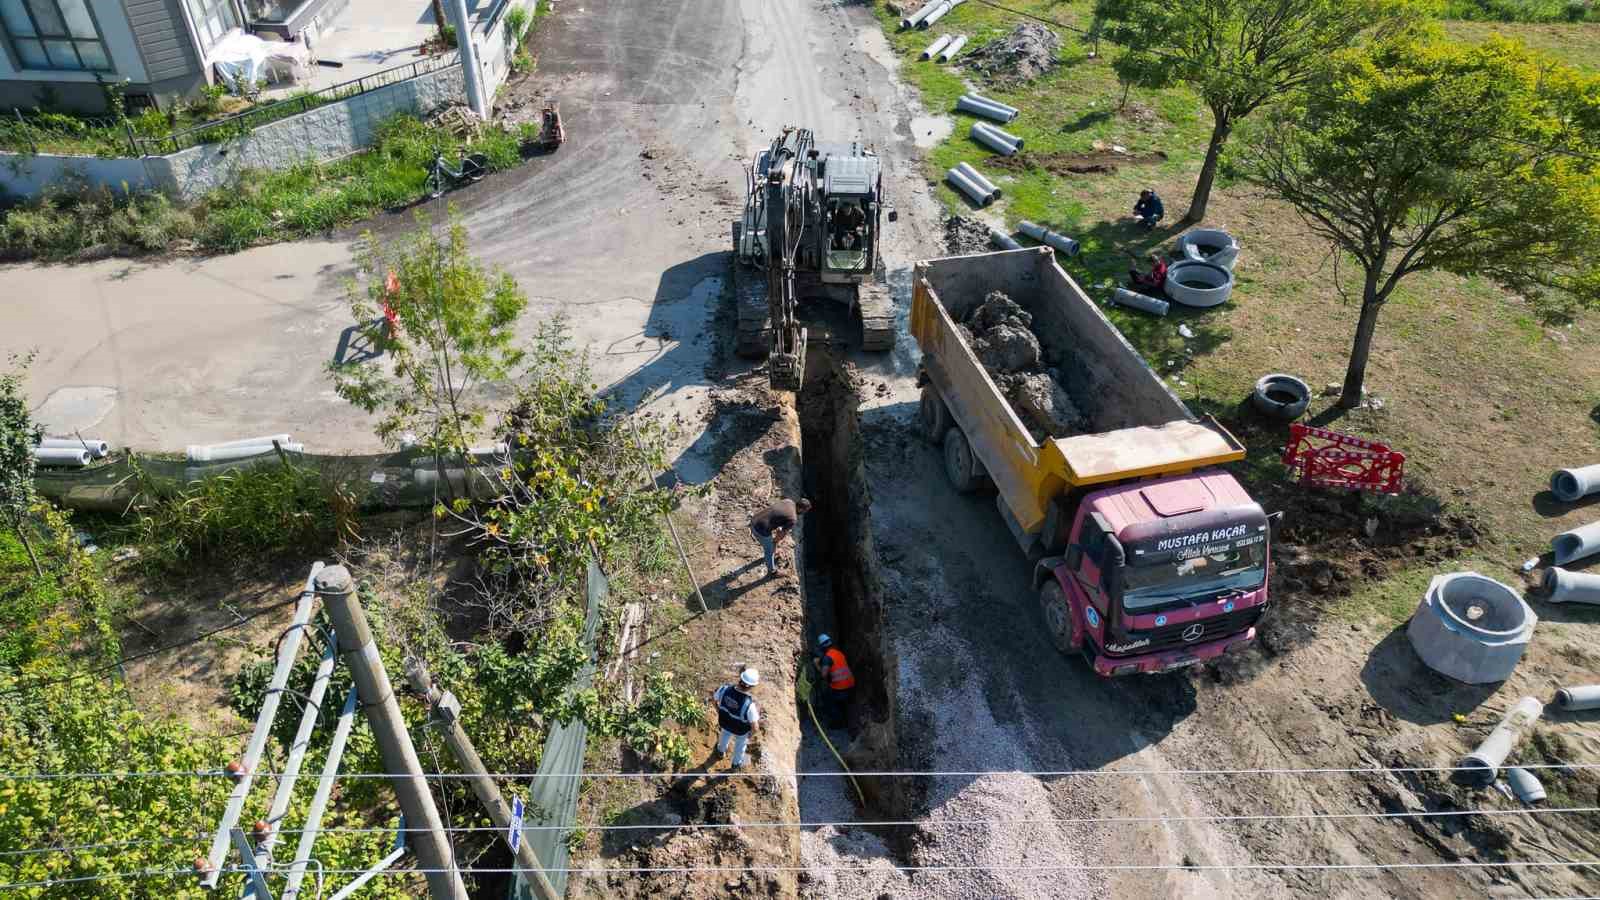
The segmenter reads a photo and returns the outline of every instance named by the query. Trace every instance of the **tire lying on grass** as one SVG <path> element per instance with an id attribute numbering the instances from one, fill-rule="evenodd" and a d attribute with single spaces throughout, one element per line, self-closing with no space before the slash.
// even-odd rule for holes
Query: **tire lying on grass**
<path id="1" fill-rule="evenodd" d="M 1311 390 L 1304 381 L 1294 376 L 1282 373 L 1275 373 L 1264 376 L 1256 382 L 1251 398 L 1252 403 L 1256 410 L 1265 416 L 1276 421 L 1291 422 L 1300 417 L 1307 410 L 1311 397 Z"/>

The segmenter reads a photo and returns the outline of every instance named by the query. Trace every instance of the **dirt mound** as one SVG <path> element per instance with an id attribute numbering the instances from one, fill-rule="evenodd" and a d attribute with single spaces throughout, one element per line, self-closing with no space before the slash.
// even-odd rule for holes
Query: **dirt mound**
<path id="1" fill-rule="evenodd" d="M 1019 172 L 1042 170 L 1058 175 L 1079 174 L 1115 174 L 1120 165 L 1148 165 L 1166 161 L 1168 157 L 1165 152 L 1159 151 L 1138 154 L 1122 153 L 1110 150 L 1079 154 L 1059 153 L 1032 153 L 1024 152 L 1010 157 L 992 156 L 986 161 L 988 166 L 997 169 Z"/>
<path id="2" fill-rule="evenodd" d="M 946 250 L 952 255 L 968 255 L 986 252 L 990 249 L 989 228 L 977 220 L 958 216 L 951 216 L 946 218 L 944 225 Z"/>
<path id="3" fill-rule="evenodd" d="M 975 354 L 1036 439 L 1071 434 L 1080 428 L 1083 417 L 1061 384 L 1058 369 L 1045 369 L 1042 362 L 1043 352 L 1038 338 L 1032 330 L 1032 315 L 1001 291 L 988 293 L 983 302 L 971 309 L 958 325 Z"/>
<path id="4" fill-rule="evenodd" d="M 1005 37 L 986 45 L 969 55 L 966 65 L 984 74 L 991 81 L 998 83 L 1019 83 L 1029 81 L 1047 72 L 1055 66 L 1062 43 L 1060 37 L 1053 31 L 1039 24 L 1030 22 L 1018 25 Z"/>

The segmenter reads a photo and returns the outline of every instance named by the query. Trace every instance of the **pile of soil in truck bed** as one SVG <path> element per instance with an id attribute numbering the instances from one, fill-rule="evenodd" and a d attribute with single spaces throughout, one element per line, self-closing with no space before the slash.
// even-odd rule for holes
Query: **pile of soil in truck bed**
<path id="1" fill-rule="evenodd" d="M 1001 291 L 992 291 L 957 324 L 976 355 L 1036 441 L 1049 437 L 1063 437 L 1082 431 L 1085 419 L 1063 386 L 1060 368 L 1046 367 L 1040 340 L 1032 329 L 1032 315 Z"/>

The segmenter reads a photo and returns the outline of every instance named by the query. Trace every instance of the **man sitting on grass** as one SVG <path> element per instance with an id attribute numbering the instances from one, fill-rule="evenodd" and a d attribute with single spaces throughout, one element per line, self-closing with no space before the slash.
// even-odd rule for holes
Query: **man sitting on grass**
<path id="1" fill-rule="evenodd" d="M 1136 269 L 1130 268 L 1129 272 L 1133 290 L 1143 294 L 1159 297 L 1163 295 L 1168 269 L 1167 263 L 1159 254 L 1152 252 L 1146 258 L 1150 265 L 1150 272 L 1142 273 Z"/>

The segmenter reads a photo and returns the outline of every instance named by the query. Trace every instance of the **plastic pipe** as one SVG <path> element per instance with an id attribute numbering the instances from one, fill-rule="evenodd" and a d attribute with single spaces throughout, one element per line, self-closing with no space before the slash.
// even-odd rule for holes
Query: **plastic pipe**
<path id="1" fill-rule="evenodd" d="M 916 26 L 919 29 L 926 29 L 950 12 L 954 7 L 955 4 L 947 2 L 940 5 L 931 13 L 920 21 Z"/>
<path id="2" fill-rule="evenodd" d="M 81 439 L 74 438 L 48 438 L 41 440 L 38 447 L 45 448 L 87 449 L 95 459 L 106 457 L 109 453 L 109 445 L 107 441 L 96 439 Z"/>
<path id="3" fill-rule="evenodd" d="M 1023 139 L 985 122 L 975 122 L 974 126 L 1011 145 L 1017 150 L 1021 150 L 1024 145 Z"/>
<path id="4" fill-rule="evenodd" d="M 1529 805 L 1546 799 L 1546 792 L 1542 785 L 1535 775 L 1527 770 L 1519 767 L 1512 767 L 1506 771 L 1507 782 L 1518 800 Z"/>
<path id="5" fill-rule="evenodd" d="M 930 2 L 926 3 L 915 12 L 901 19 L 901 29 L 910 29 L 915 27 L 928 15 L 932 13 L 935 8 L 941 4 L 940 0 L 930 0 Z"/>
<path id="6" fill-rule="evenodd" d="M 81 447 L 75 449 L 62 447 L 38 447 L 33 450 L 34 461 L 39 465 L 59 467 L 83 467 L 89 464 L 92 454 Z"/>
<path id="7" fill-rule="evenodd" d="M 1563 711 L 1580 711 L 1600 708 L 1600 685 L 1587 685 L 1557 689 L 1555 696 L 1555 702 Z"/>
<path id="8" fill-rule="evenodd" d="M 1170 306 L 1169 302 L 1124 288 L 1115 288 L 1113 296 L 1115 302 L 1120 305 L 1148 312 L 1158 316 L 1164 316 L 1168 313 Z"/>
<path id="9" fill-rule="evenodd" d="M 1506 757 L 1520 742 L 1523 732 L 1541 717 L 1543 707 L 1539 700 L 1531 696 L 1521 698 L 1510 710 L 1490 734 L 1475 750 L 1460 761 L 1459 766 L 1467 770 L 1480 786 L 1486 786 L 1494 782 Z"/>
<path id="10" fill-rule="evenodd" d="M 469 456 L 480 457 L 497 457 L 507 455 L 509 449 L 507 443 L 503 442 L 498 442 L 493 444 L 469 448 L 467 452 Z"/>
<path id="11" fill-rule="evenodd" d="M 969 179 L 958 168 L 952 168 L 946 172 L 946 178 L 949 183 L 967 196 L 978 206 L 985 206 L 993 199 L 990 195 Z"/>
<path id="12" fill-rule="evenodd" d="M 939 58 L 941 62 L 949 62 L 963 49 L 968 39 L 966 35 L 959 35 L 952 39 L 939 54 Z"/>
<path id="13" fill-rule="evenodd" d="M 920 57 L 924 61 L 929 60 L 940 53 L 952 40 L 952 36 L 948 35 L 942 35 L 936 39 L 931 43 L 921 52 Z"/>
<path id="14" fill-rule="evenodd" d="M 1003 250 L 1018 250 L 1023 249 L 1021 244 L 1009 235 L 998 229 L 991 227 L 990 232 L 990 238 L 992 243 Z"/>
<path id="15" fill-rule="evenodd" d="M 1551 476 L 1550 489 L 1560 501 L 1567 502 L 1574 502 L 1590 494 L 1600 493 L 1600 463 L 1575 469 L 1560 469 Z"/>
<path id="16" fill-rule="evenodd" d="M 1545 570 L 1541 580 L 1541 586 L 1547 596 L 1548 601 L 1554 603 L 1565 603 L 1570 602 L 1600 605 L 1600 574 L 1571 572 L 1557 567 L 1553 567 Z"/>
<path id="17" fill-rule="evenodd" d="M 996 185 L 968 163 L 962 162 L 957 165 L 957 169 L 981 189 L 991 195 L 991 199 L 998 199 L 1002 194 L 1000 189 Z"/>
<path id="18" fill-rule="evenodd" d="M 1552 540 L 1552 548 L 1554 552 L 1554 564 L 1559 566 L 1600 552 L 1600 520 L 1557 535 Z"/>
<path id="19" fill-rule="evenodd" d="M 1019 149 L 1017 145 L 1007 141 L 994 131 L 985 128 L 983 122 L 975 122 L 969 132 L 971 138 L 1005 156 L 1015 155 Z"/>
<path id="20" fill-rule="evenodd" d="M 279 433 L 281 434 L 268 435 L 225 442 L 202 445 L 213 448 L 224 448 L 242 446 L 263 445 L 270 445 L 275 441 L 282 445 L 290 442 L 292 436 L 288 433 Z"/>
<path id="21" fill-rule="evenodd" d="M 1017 108 L 985 96 L 969 92 L 967 96 L 979 103 L 987 105 L 1003 111 L 1013 118 L 1017 117 L 1021 111 Z"/>
<path id="22" fill-rule="evenodd" d="M 966 94 L 957 99 L 956 107 L 958 111 L 989 118 L 1002 123 L 1008 123 L 1016 117 L 1014 113 L 1009 113 L 1002 109 L 976 100 Z"/>
<path id="23" fill-rule="evenodd" d="M 1040 225 L 1025 220 L 1018 223 L 1018 230 L 1031 238 L 1049 246 L 1070 256 L 1076 256 L 1080 249 L 1079 243 L 1073 239 L 1047 229 Z M 1162 303 L 1164 315 L 1167 304 Z"/>
<path id="24" fill-rule="evenodd" d="M 214 462 L 241 459 L 273 452 L 274 448 L 271 443 L 263 444 L 228 446 L 200 446 L 192 445 L 186 448 L 186 457 L 188 462 Z M 282 451 L 290 453 L 304 453 L 304 443 L 284 443 L 280 442 L 278 446 Z"/>

